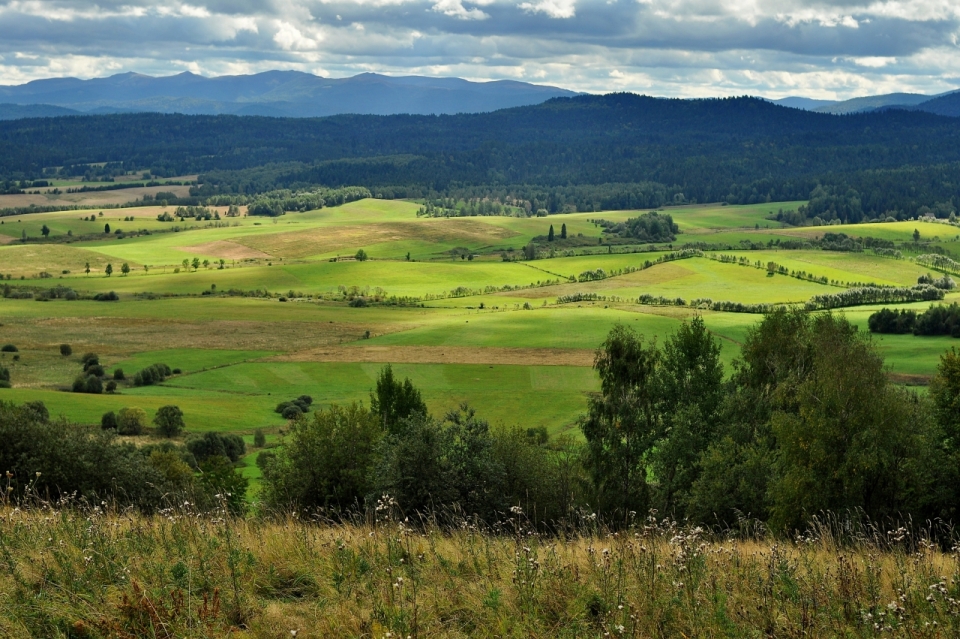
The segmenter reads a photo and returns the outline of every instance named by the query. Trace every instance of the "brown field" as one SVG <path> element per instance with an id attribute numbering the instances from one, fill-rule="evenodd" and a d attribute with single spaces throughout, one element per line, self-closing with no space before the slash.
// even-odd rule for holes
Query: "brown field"
<path id="1" fill-rule="evenodd" d="M 278 257 L 301 258 L 335 251 L 344 247 L 356 247 L 395 241 L 416 240 L 427 242 L 464 243 L 493 242 L 515 236 L 515 232 L 498 226 L 468 219 L 459 219 L 454 223 L 449 220 L 437 219 L 413 221 L 402 223 L 378 223 L 359 225 L 323 227 L 306 230 L 267 234 L 247 237 L 237 240 L 246 246 Z"/>
<path id="2" fill-rule="evenodd" d="M 304 362 L 353 362 L 505 365 L 518 365 L 593 366 L 594 351 L 584 349 L 482 347 L 426 346 L 326 346 L 273 357 L 269 361 Z"/>
<path id="3" fill-rule="evenodd" d="M 115 358 L 143 351 L 184 348 L 205 349 L 235 349 L 279 351 L 306 350 L 320 344 L 334 345 L 359 339 L 365 332 L 355 325 L 317 322 L 267 322 L 226 320 L 203 322 L 159 319 L 110 317 L 51 317 L 51 318 L 3 320 L 4 341 L 17 344 L 23 350 L 42 350 L 54 352 L 60 343 L 72 343 L 75 352 L 91 351 Z M 395 326 L 369 325 L 370 330 L 380 334 L 397 330 Z"/>
<path id="4" fill-rule="evenodd" d="M 0 208 L 26 207 L 31 205 L 44 206 L 91 206 L 124 204 L 138 199 L 147 194 L 152 195 L 162 191 L 175 193 L 179 197 L 185 197 L 189 195 L 190 186 L 161 186 L 157 187 L 139 187 L 110 191 L 78 193 L 66 193 L 54 194 L 50 193 L 32 194 L 0 195 Z"/>
<path id="5" fill-rule="evenodd" d="M 233 241 L 222 240 L 189 246 L 181 246 L 176 248 L 185 252 L 201 255 L 211 255 L 219 258 L 231 260 L 254 258 L 270 258 L 270 255 L 261 251 L 241 244 Z"/>

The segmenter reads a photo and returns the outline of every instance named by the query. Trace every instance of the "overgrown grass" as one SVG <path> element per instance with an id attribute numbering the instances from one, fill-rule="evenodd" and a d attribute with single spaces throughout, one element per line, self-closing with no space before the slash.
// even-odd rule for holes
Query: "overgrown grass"
<path id="1" fill-rule="evenodd" d="M 526 527 L 520 513 L 507 514 L 497 532 L 478 531 L 468 520 L 446 533 L 428 521 L 413 526 L 383 502 L 370 523 L 341 524 L 292 518 L 265 520 L 194 514 L 187 508 L 172 509 L 152 518 L 97 510 L 1 509 L 0 522 L 0 633 L 5 637 L 266 637 L 688 637 L 956 637 L 960 628 L 960 558 L 903 529 L 847 531 L 843 544 L 830 531 L 843 527 L 821 526 L 793 542 L 738 534 L 714 535 L 653 520 L 616 534 L 602 531 L 587 520 L 558 537 L 541 537 Z"/>

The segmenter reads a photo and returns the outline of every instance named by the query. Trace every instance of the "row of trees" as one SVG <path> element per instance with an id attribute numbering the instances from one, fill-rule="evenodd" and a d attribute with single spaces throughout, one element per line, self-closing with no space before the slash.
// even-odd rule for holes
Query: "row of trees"
<path id="1" fill-rule="evenodd" d="M 430 415 L 411 380 L 395 380 L 389 367 L 382 372 L 369 409 L 361 405 L 336 406 L 293 421 L 281 451 L 264 457 L 264 498 L 269 506 L 333 512 L 366 510 L 374 515 L 388 503 L 406 512 L 456 513 L 496 523 L 512 508 L 520 508 L 545 528 L 592 511 L 612 525 L 627 525 L 651 511 L 708 525 L 734 526 L 747 517 L 780 531 L 798 530 L 821 511 L 855 511 L 872 518 L 955 519 L 960 492 L 960 353 L 945 353 L 928 398 L 891 384 L 875 345 L 840 315 L 775 309 L 749 332 L 730 376 L 723 369 L 720 344 L 697 317 L 682 326 L 661 345 L 624 326 L 615 326 L 597 353 L 595 365 L 601 380 L 600 392 L 591 397 L 581 424 L 583 443 L 565 439 L 550 441 L 545 432 L 515 428 L 493 429 L 466 405 L 437 418 Z"/>

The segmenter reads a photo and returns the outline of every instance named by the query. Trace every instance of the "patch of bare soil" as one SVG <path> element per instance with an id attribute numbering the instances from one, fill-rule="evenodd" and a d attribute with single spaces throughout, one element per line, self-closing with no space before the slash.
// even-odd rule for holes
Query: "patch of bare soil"
<path id="1" fill-rule="evenodd" d="M 0 234 L 0 245 L 8 244 L 13 242 L 17 239 L 12 236 L 11 236 Z"/>
<path id="2" fill-rule="evenodd" d="M 221 240 L 190 246 L 186 246 L 176 247 L 180 250 L 190 253 L 202 255 L 211 255 L 218 258 L 226 259 L 271 258 L 269 254 L 232 241 Z"/>
<path id="3" fill-rule="evenodd" d="M 593 366 L 595 352 L 585 349 L 517 348 L 485 347 L 418 346 L 326 346 L 287 354 L 271 358 L 270 361 L 302 362 L 348 362 L 466 364 L 514 365 Z"/>

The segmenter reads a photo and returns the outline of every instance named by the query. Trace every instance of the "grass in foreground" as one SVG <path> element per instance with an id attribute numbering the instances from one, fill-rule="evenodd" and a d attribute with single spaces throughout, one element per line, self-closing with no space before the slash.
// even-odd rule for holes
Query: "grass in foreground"
<path id="1" fill-rule="evenodd" d="M 540 537 L 527 530 L 516 513 L 504 521 L 500 535 L 479 532 L 466 523 L 455 532 L 417 531 L 404 524 L 382 520 L 389 507 L 377 511 L 381 521 L 365 525 L 332 525 L 288 519 L 279 521 L 241 520 L 171 511 L 155 517 L 71 510 L 0 509 L 0 635 L 14 639 L 30 637 L 372 637 L 813 637 L 844 636 L 955 637 L 960 630 L 960 563 L 956 552 L 946 553 L 901 529 L 838 546 L 829 534 L 811 535 L 794 543 L 745 539 L 710 539 L 701 532 L 653 522 L 619 534 L 588 531 L 558 538 Z"/>

